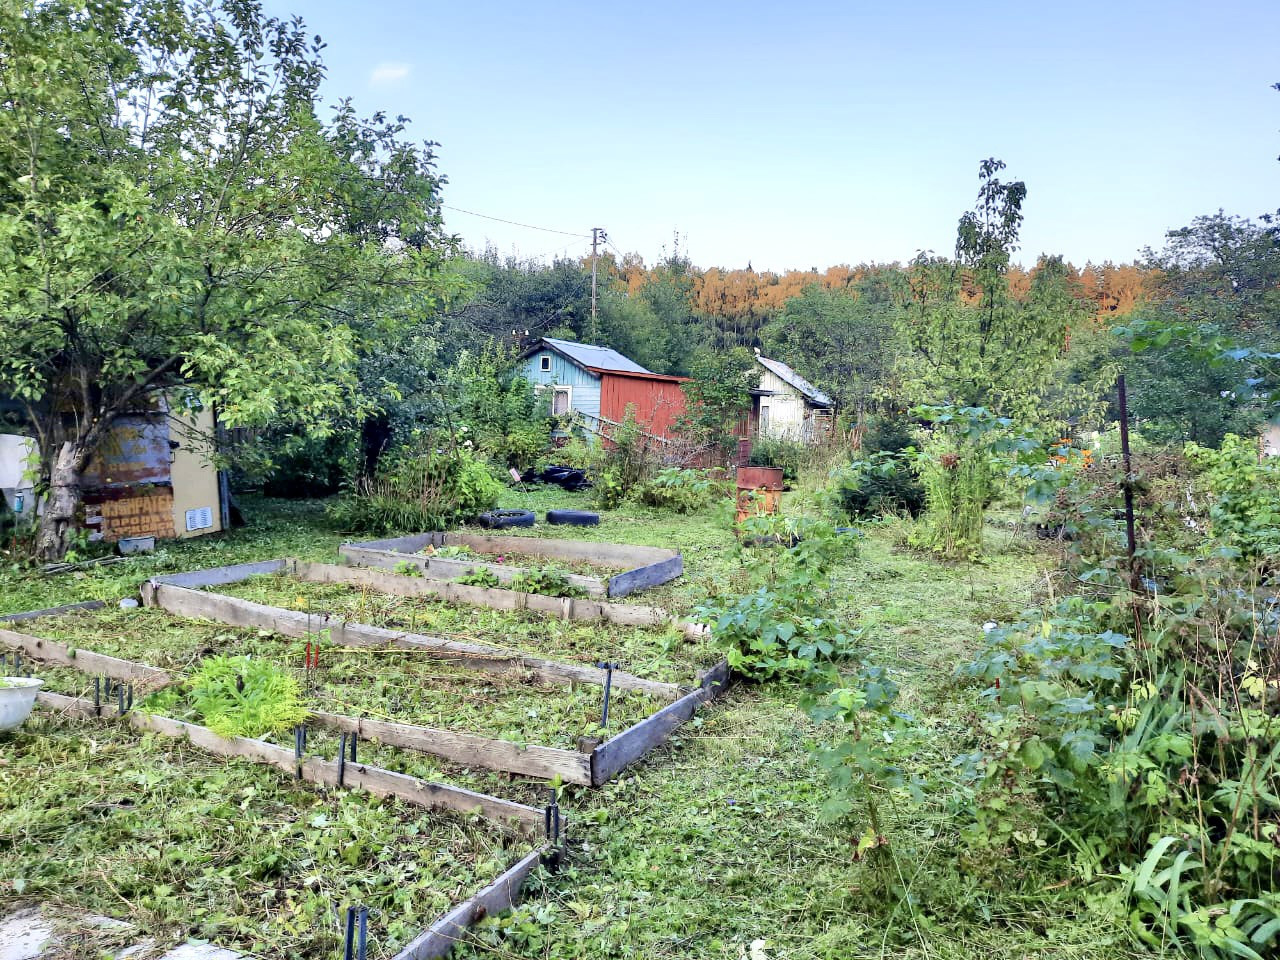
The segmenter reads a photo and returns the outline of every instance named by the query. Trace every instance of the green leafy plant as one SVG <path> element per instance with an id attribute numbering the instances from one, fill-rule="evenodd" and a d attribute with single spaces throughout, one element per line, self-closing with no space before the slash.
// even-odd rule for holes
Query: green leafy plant
<path id="1" fill-rule="evenodd" d="M 489 588 L 500 587 L 501 581 L 496 573 L 484 567 L 475 567 L 464 575 L 458 578 L 456 582 L 465 585 Z"/>
<path id="2" fill-rule="evenodd" d="M 723 483 L 718 483 L 711 478 L 707 471 L 679 468 L 664 468 L 642 486 L 639 492 L 639 501 L 647 505 L 680 513 L 692 513 L 708 505 L 718 495 L 725 492 Z"/>
<path id="3" fill-rule="evenodd" d="M 828 497 L 836 514 L 843 520 L 860 520 L 888 514 L 905 514 L 916 517 L 924 509 L 925 491 L 915 475 L 913 461 L 915 452 L 912 447 L 893 453 L 875 452 L 835 469 L 831 475 Z"/>
<path id="4" fill-rule="evenodd" d="M 1228 434 L 1217 451 L 1189 442 L 1184 449 L 1187 458 L 1198 471 L 1210 494 L 1209 513 L 1214 535 L 1221 541 L 1238 549 L 1249 558 L 1273 557 L 1280 552 L 1280 465 L 1275 458 L 1260 458 L 1257 442 Z"/>
<path id="5" fill-rule="evenodd" d="M 534 593 L 557 597 L 586 597 L 586 591 L 572 584 L 566 574 L 552 567 L 538 567 L 524 570 L 512 579 L 508 585 L 509 589 L 527 593 Z"/>
<path id="6" fill-rule="evenodd" d="M 271 733 L 280 733 L 304 721 L 309 714 L 303 705 L 301 689 L 296 679 L 270 662 L 245 656 L 215 656 L 204 660 L 188 682 L 193 706 L 206 725 L 219 735 L 229 737 L 258 737 Z"/>

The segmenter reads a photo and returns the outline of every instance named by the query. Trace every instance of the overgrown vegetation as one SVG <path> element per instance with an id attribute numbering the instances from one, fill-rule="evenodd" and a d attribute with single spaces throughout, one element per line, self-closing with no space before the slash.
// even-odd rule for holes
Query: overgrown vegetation
<path id="1" fill-rule="evenodd" d="M 308 714 L 302 700 L 302 691 L 296 678 L 268 661 L 242 656 L 214 656 L 204 659 L 188 681 L 192 703 L 202 722 L 216 733 L 225 737 L 259 737 L 281 733 L 305 721 Z"/>

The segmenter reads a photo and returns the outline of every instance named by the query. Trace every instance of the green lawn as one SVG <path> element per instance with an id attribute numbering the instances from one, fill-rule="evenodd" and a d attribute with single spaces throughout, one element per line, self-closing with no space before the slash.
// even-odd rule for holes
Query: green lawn
<path id="1" fill-rule="evenodd" d="M 898 797 L 889 808 L 893 880 L 910 898 L 887 892 L 884 878 L 856 858 L 853 843 L 861 825 L 828 826 L 816 815 L 826 789 L 806 750 L 817 733 L 796 707 L 797 689 L 740 685 L 631 773 L 597 791 L 567 789 L 564 804 L 574 826 L 569 863 L 559 875 L 540 879 L 530 900 L 513 917 L 490 920 L 468 953 L 477 957 L 743 958 L 757 939 L 768 958 L 930 957 L 1121 957 L 1134 950 L 1111 909 L 1090 910 L 1091 889 L 1077 889 L 1038 859 L 1034 826 L 1010 848 L 976 853 L 963 845 L 949 803 L 958 781 L 953 759 L 970 748 L 977 696 L 952 682 L 952 670 L 981 647 L 983 622 L 1003 619 L 1036 601 L 1049 560 L 1004 525 L 989 527 L 989 563 L 947 565 L 900 548 L 895 525 L 871 526 L 855 558 L 841 567 L 832 611 L 864 630 L 869 653 L 902 685 L 901 706 L 916 716 L 922 735 L 910 761 L 913 773 L 927 774 L 935 787 L 920 803 Z M 341 536 L 320 526 L 318 505 L 247 501 L 251 527 L 220 538 L 168 547 L 163 553 L 99 571 L 3 585 L 0 610 L 13 610 L 92 597 L 119 598 L 155 572 L 288 555 L 331 561 Z M 743 583 L 726 508 L 684 517 L 631 507 L 605 513 L 599 528 L 552 527 L 540 522 L 531 534 L 679 547 L 685 553 L 685 577 L 632 599 L 687 612 L 708 595 L 730 591 Z M 584 496 L 536 488 L 508 491 L 503 506 L 536 509 L 590 506 Z"/>

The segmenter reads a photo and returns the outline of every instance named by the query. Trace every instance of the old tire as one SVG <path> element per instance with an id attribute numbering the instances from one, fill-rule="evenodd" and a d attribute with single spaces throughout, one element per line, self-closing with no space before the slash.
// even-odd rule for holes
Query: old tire
<path id="1" fill-rule="evenodd" d="M 589 526 L 598 525 L 600 520 L 599 514 L 592 512 L 576 510 L 552 510 L 547 512 L 546 517 L 548 523 L 562 525 Z"/>
<path id="2" fill-rule="evenodd" d="M 485 528 L 494 529 L 501 529 L 515 527 L 530 527 L 534 525 L 536 518 L 533 512 L 526 510 L 493 510 L 481 514 L 477 519 L 478 523 Z"/>

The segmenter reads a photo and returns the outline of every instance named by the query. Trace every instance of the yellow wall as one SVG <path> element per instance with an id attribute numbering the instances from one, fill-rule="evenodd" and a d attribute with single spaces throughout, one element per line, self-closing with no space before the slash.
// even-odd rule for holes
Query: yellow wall
<path id="1" fill-rule="evenodd" d="M 212 462 L 214 422 L 211 410 L 188 412 L 176 406 L 170 410 L 170 437 L 180 445 L 173 452 L 171 468 L 174 528 L 179 538 L 189 538 L 217 532 L 222 530 L 218 477 L 217 471 Z M 203 529 L 187 531 L 187 511 L 208 507 L 211 513 L 212 525 Z"/>

